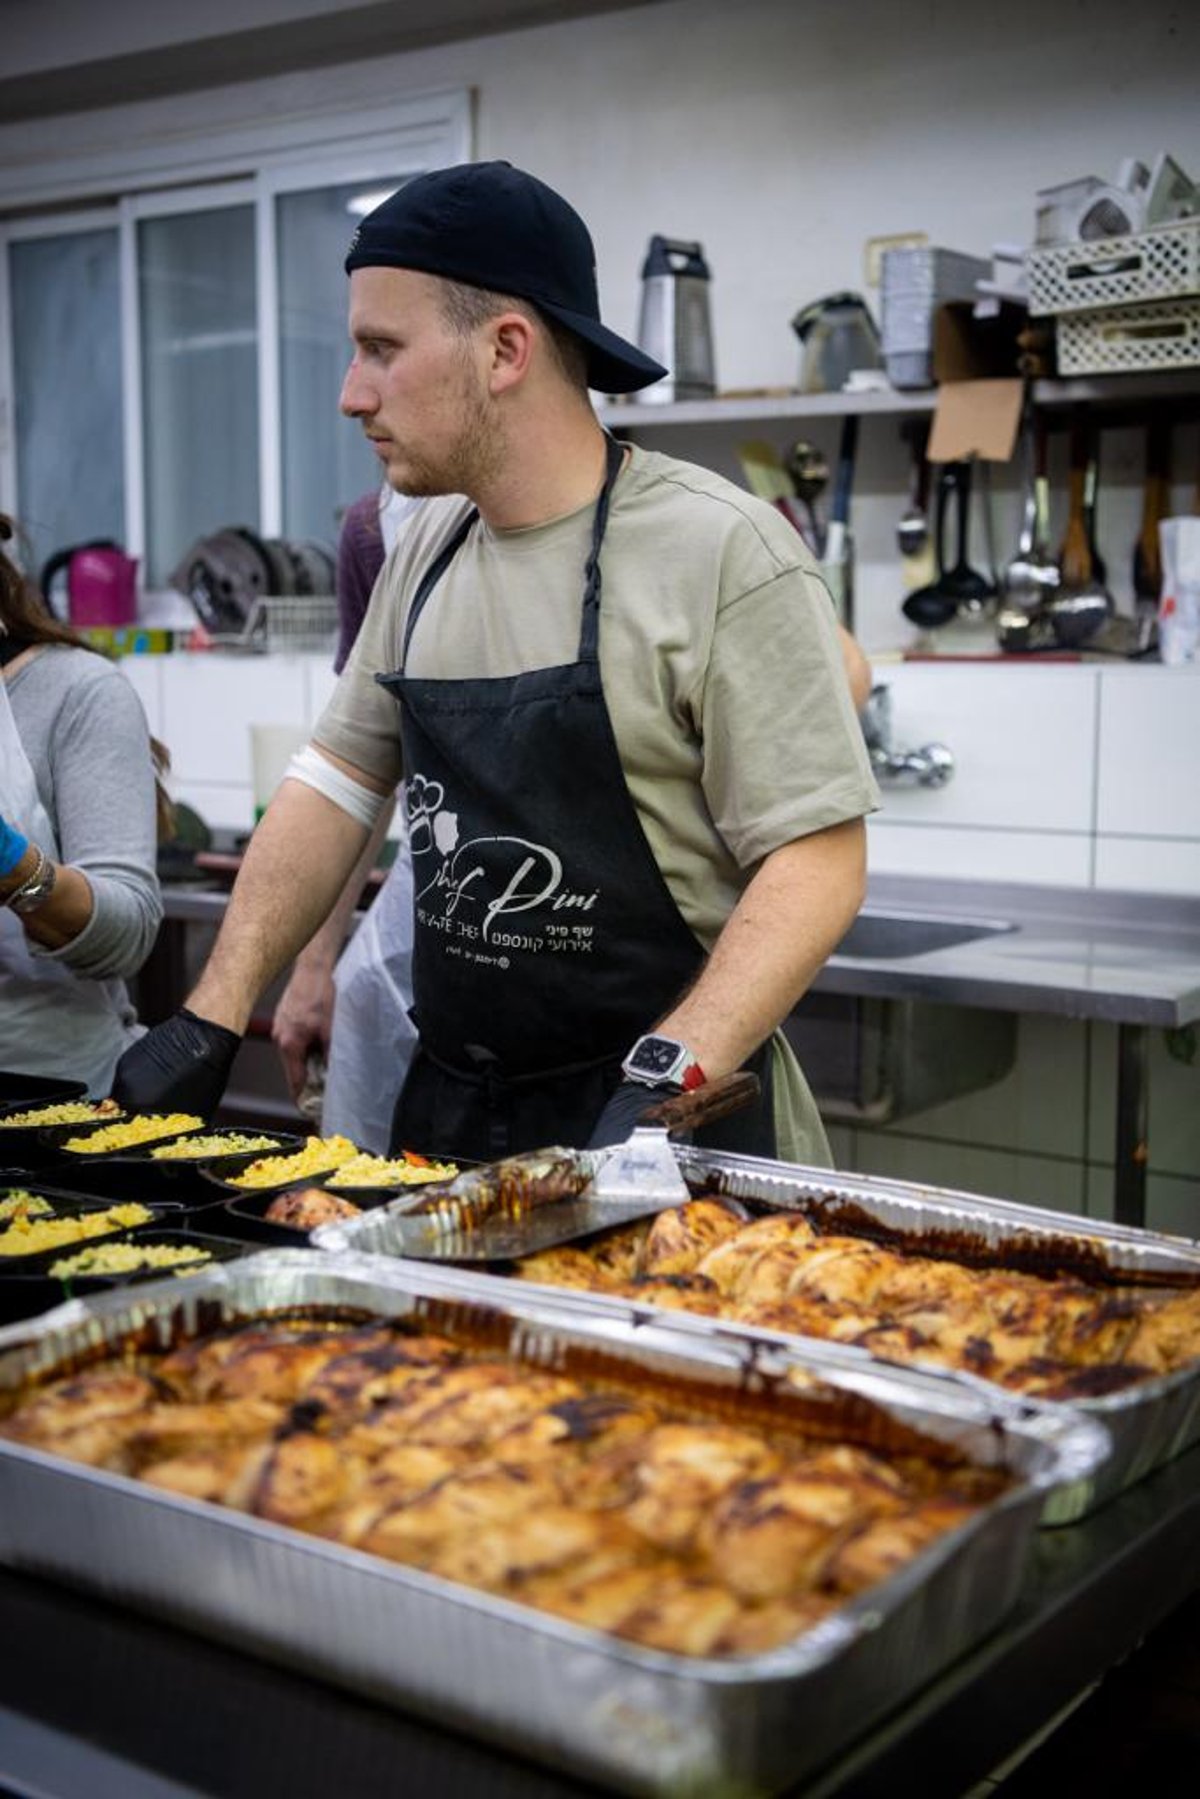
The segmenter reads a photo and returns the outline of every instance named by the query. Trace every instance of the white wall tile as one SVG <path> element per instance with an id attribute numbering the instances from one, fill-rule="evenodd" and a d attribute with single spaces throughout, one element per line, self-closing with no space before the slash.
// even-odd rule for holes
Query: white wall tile
<path id="1" fill-rule="evenodd" d="M 954 775 L 945 787 L 933 789 L 910 785 L 885 785 L 883 818 L 926 824 L 1088 833 L 1092 828 L 1097 682 L 1091 667 L 1052 665 L 1014 667 L 1008 660 L 1001 665 L 907 663 L 878 671 L 891 693 L 892 747 L 907 750 L 935 740 L 947 745 L 957 760 Z"/>
<path id="2" fill-rule="evenodd" d="M 1200 839 L 1200 665 L 1177 668 L 1149 667 L 1104 671 L 1100 691 L 1101 718 L 1098 797 L 1098 829 L 1102 833 Z"/>
<path id="3" fill-rule="evenodd" d="M 1200 1180 L 1200 1039 L 1200 1025 L 1178 1034 L 1151 1028 L 1147 1040 L 1148 1150 L 1150 1172 Z M 1092 1163 L 1112 1165 L 1115 1152 L 1115 1104 L 1117 1073 L 1117 1026 L 1097 1022 L 1090 1027 L 1091 1102 L 1086 1156 Z M 1197 1058 L 1189 1063 L 1186 1059 L 1189 1049 Z"/>
<path id="4" fill-rule="evenodd" d="M 1092 884 L 1092 840 L 1087 834 L 972 829 L 964 826 L 945 828 L 907 824 L 876 813 L 868 821 L 868 861 L 872 872 L 1018 882 L 1082 888 Z"/>
<path id="5" fill-rule="evenodd" d="M 324 709 L 337 683 L 337 679 L 328 658 L 304 657 L 306 690 L 305 711 L 306 722 L 313 725 Z"/>
<path id="6" fill-rule="evenodd" d="M 910 1180 L 1077 1214 L 1083 1212 L 1085 1200 L 1084 1166 L 1080 1163 L 1021 1154 L 1011 1150 L 985 1149 L 881 1133 L 859 1127 L 855 1133 L 859 1172 Z"/>
<path id="7" fill-rule="evenodd" d="M 141 699 L 151 734 L 163 740 L 162 669 L 165 657 L 147 654 L 121 657 L 116 664 L 119 671 L 131 684 Z"/>
<path id="8" fill-rule="evenodd" d="M 163 670 L 164 737 L 171 751 L 174 770 L 180 781 L 249 783 L 252 779 L 249 726 L 252 721 L 303 726 L 306 721 L 306 674 L 299 658 L 241 656 L 210 653 L 165 658 Z"/>
<path id="9" fill-rule="evenodd" d="M 884 1129 L 886 1133 L 1006 1150 L 1017 1144 L 1023 1153 L 1082 1159 L 1087 1153 L 1085 1126 L 1089 1045 L 1084 1027 L 1078 1020 L 1025 1014 L 1017 1020 L 1016 1062 L 1006 1076 L 990 1086 L 911 1115 Z"/>
<path id="10" fill-rule="evenodd" d="M 1095 886 L 1105 889 L 1195 897 L 1200 891 L 1200 840 L 1102 835 L 1097 838 L 1095 848 Z M 1200 754 L 1195 759 L 1197 778 L 1200 783 Z"/>
<path id="11" fill-rule="evenodd" d="M 211 829 L 250 830 L 254 822 L 254 807 L 253 792 L 249 783 L 213 783 L 184 779 L 171 781 L 171 790 L 174 798 L 192 807 Z"/>
<path id="12" fill-rule="evenodd" d="M 1178 1177 L 1151 1173 L 1147 1180 L 1146 1203 L 1146 1227 L 1152 1230 L 1200 1240 L 1200 1179 L 1191 1180 Z M 1110 1223 L 1113 1217 L 1112 1172 L 1108 1167 L 1092 1165 L 1087 1170 L 1087 1216 Z"/>

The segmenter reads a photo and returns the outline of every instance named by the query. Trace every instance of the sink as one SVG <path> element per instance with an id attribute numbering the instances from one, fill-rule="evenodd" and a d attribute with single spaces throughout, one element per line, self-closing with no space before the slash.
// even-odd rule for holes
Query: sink
<path id="1" fill-rule="evenodd" d="M 865 959 L 896 960 L 913 957 L 1015 930 L 1015 926 L 1004 922 L 863 909 L 832 954 Z"/>

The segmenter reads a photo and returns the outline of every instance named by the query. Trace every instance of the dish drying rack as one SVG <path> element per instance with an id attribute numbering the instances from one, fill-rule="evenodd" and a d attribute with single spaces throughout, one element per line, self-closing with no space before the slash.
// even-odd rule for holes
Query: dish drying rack
<path id="1" fill-rule="evenodd" d="M 251 603 L 243 629 L 236 633 L 211 634 L 214 647 L 246 653 L 282 654 L 313 653 L 332 654 L 337 646 L 339 622 L 336 597 L 332 594 L 312 596 L 260 596 Z"/>

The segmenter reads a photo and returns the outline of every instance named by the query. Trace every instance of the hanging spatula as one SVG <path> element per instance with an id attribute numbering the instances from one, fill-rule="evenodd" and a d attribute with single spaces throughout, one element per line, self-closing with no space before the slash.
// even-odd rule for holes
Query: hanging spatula
<path id="1" fill-rule="evenodd" d="M 625 1143 L 599 1150 L 548 1149 L 473 1169 L 389 1220 L 389 1246 L 400 1256 L 434 1260 L 485 1261 L 513 1259 L 679 1205 L 690 1198 L 670 1145 L 670 1135 L 699 1128 L 751 1103 L 760 1092 L 758 1077 L 742 1070 L 653 1106 Z"/>

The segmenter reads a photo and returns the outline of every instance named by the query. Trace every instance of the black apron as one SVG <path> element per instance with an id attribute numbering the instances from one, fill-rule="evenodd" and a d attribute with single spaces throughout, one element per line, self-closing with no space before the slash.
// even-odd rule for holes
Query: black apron
<path id="1" fill-rule="evenodd" d="M 404 673 L 414 628 L 434 589 L 479 516 L 474 509 L 427 569 L 413 598 L 398 672 L 376 678 L 399 701 L 406 802 L 414 871 L 413 1018 L 421 1040 L 393 1116 L 392 1143 L 480 1161 L 552 1144 L 584 1145 L 620 1074 L 620 1062 L 635 1039 L 669 1010 L 700 969 L 706 953 L 681 916 L 652 854 L 629 794 L 602 689 L 599 661 L 600 553 L 623 448 L 610 437 L 586 567 L 578 659 L 571 664 L 506 677 L 435 680 Z M 696 1141 L 751 1153 L 774 1154 L 768 1044 L 753 1061 L 763 1072 L 764 1103 L 710 1127 Z"/>

